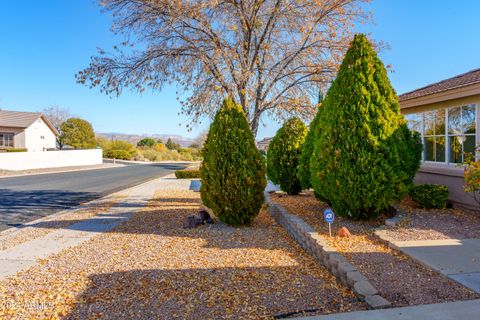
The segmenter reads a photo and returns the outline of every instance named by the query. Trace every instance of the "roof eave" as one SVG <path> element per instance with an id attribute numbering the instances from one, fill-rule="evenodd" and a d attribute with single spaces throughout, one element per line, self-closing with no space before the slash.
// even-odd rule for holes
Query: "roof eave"
<path id="1" fill-rule="evenodd" d="M 422 96 L 408 99 L 401 99 L 401 95 L 399 98 L 400 108 L 403 109 L 425 105 L 429 104 L 436 103 L 443 101 L 458 99 L 472 96 L 476 95 L 480 95 L 480 83 L 475 83 L 473 84 L 459 87 L 443 91 Z"/>
<path id="2" fill-rule="evenodd" d="M 52 131 L 55 135 L 55 136 L 59 136 L 60 134 L 59 132 L 53 125 L 49 120 L 44 114 L 41 114 L 40 117 L 45 123 Z"/>

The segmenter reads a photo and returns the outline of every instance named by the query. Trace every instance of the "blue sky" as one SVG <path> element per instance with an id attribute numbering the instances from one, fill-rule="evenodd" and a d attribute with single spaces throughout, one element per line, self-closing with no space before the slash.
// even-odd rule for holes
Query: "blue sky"
<path id="1" fill-rule="evenodd" d="M 180 108 L 175 95 L 175 88 L 167 87 L 161 92 L 141 94 L 125 92 L 118 98 L 111 98 L 102 94 L 96 89 L 92 90 L 75 82 L 74 75 L 88 64 L 90 56 L 95 55 L 97 46 L 108 49 L 119 42 L 110 31 L 111 17 L 101 12 L 95 1 L 91 0 L 0 1 L 0 108 L 11 110 L 37 111 L 54 104 L 68 108 L 71 112 L 92 122 L 96 131 L 102 132 L 149 133 L 168 133 L 194 137 L 208 125 L 208 121 L 189 131 L 182 124 L 187 120 L 179 114 Z M 357 27 L 359 31 L 370 33 L 374 39 L 386 42 L 391 49 L 382 51 L 380 55 L 385 64 L 391 64 L 394 71 L 390 75 L 393 86 L 400 93 L 461 73 L 480 67 L 480 24 L 478 18 L 480 2 L 476 0 L 451 1 L 447 0 L 378 0 L 367 6 L 373 11 L 375 24 Z M 273 135 L 279 126 L 268 119 L 264 119 L 264 125 L 259 130 L 258 138 Z"/>

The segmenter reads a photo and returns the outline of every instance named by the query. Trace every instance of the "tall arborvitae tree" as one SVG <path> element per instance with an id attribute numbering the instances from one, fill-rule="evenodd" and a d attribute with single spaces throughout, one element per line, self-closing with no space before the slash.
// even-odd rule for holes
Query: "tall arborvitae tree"
<path id="1" fill-rule="evenodd" d="M 201 192 L 202 200 L 222 222 L 233 225 L 249 225 L 258 214 L 264 200 L 263 193 L 266 185 L 265 168 L 260 153 L 256 147 L 253 135 L 241 106 L 234 103 L 231 99 L 226 99 L 223 104 L 210 127 L 203 149 L 203 160 L 200 171 L 202 181 Z"/>
<path id="2" fill-rule="evenodd" d="M 291 195 L 297 195 L 302 189 L 298 176 L 298 165 L 300 156 L 307 132 L 307 127 L 300 119 L 295 117 L 286 121 L 282 127 L 277 132 L 275 136 L 269 145 L 267 156 L 267 173 L 270 180 L 274 183 L 279 185 L 281 189 Z"/>
<path id="3" fill-rule="evenodd" d="M 322 88 L 320 88 L 318 96 L 318 109 L 316 114 L 310 125 L 305 141 L 303 145 L 301 154 L 299 159 L 298 172 L 298 177 L 301 184 L 302 189 L 308 189 L 312 187 L 311 181 L 310 164 L 310 160 L 313 150 L 313 145 L 318 124 L 319 118 L 319 114 L 321 105 L 324 99 L 324 96 Z"/>
<path id="4" fill-rule="evenodd" d="M 364 35 L 356 35 L 353 40 L 336 77 L 322 105 L 311 161 L 311 181 L 317 194 L 330 203 L 337 214 L 354 219 L 367 219 L 375 217 L 395 200 L 407 192 L 420 161 L 420 142 L 418 137 L 405 128 L 405 121 L 400 113 L 396 94 L 389 81 L 386 70 L 369 41 Z"/>
<path id="5" fill-rule="evenodd" d="M 317 129 L 318 127 L 320 108 L 312 121 L 303 145 L 301 153 L 299 158 L 298 171 L 297 173 L 302 189 L 308 189 L 312 187 L 310 176 L 311 176 L 310 169 L 310 160 L 313 150 L 313 146 Z"/>

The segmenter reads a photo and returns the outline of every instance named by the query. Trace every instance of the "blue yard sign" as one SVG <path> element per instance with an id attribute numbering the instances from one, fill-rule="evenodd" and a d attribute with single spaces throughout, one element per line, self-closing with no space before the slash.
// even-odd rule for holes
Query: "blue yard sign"
<path id="1" fill-rule="evenodd" d="M 324 214 L 324 218 L 327 223 L 331 224 L 334 220 L 334 213 L 330 208 L 326 208 L 328 209 L 325 209 Z"/>
<path id="2" fill-rule="evenodd" d="M 324 212 L 324 218 L 327 223 L 328 223 L 329 227 L 329 234 L 331 238 L 331 224 L 333 223 L 334 219 L 334 213 L 330 208 L 326 208 Z"/>

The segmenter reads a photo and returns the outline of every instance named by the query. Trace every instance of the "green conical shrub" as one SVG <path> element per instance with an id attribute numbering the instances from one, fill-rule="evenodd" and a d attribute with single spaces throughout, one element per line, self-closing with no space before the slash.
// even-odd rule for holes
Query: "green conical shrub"
<path id="1" fill-rule="evenodd" d="M 330 88 L 322 105 L 312 156 L 310 160 L 312 185 L 319 197 L 328 201 L 338 215 L 355 219 L 373 219 L 393 202 L 407 192 L 420 162 L 419 138 L 406 129 L 405 121 L 399 111 L 399 106 L 396 94 L 390 83 L 384 66 L 378 57 L 371 44 L 364 35 L 356 35 L 353 40 L 336 77 Z"/>
<path id="2" fill-rule="evenodd" d="M 205 205 L 210 208 L 221 221 L 231 225 L 249 225 L 258 214 L 264 200 L 263 194 L 266 184 L 265 169 L 260 152 L 256 149 L 255 141 L 242 108 L 230 99 L 226 99 L 211 125 L 203 150 L 203 159 L 200 170 L 200 174 L 202 181 L 201 190 L 201 198 Z"/>
<path id="3" fill-rule="evenodd" d="M 269 145 L 267 156 L 267 175 L 272 182 L 280 186 L 281 189 L 291 195 L 298 194 L 302 189 L 298 176 L 298 165 L 303 143 L 307 134 L 307 128 L 303 122 L 298 118 L 291 118 L 284 123 L 283 127 L 278 130 L 275 136 Z"/>

